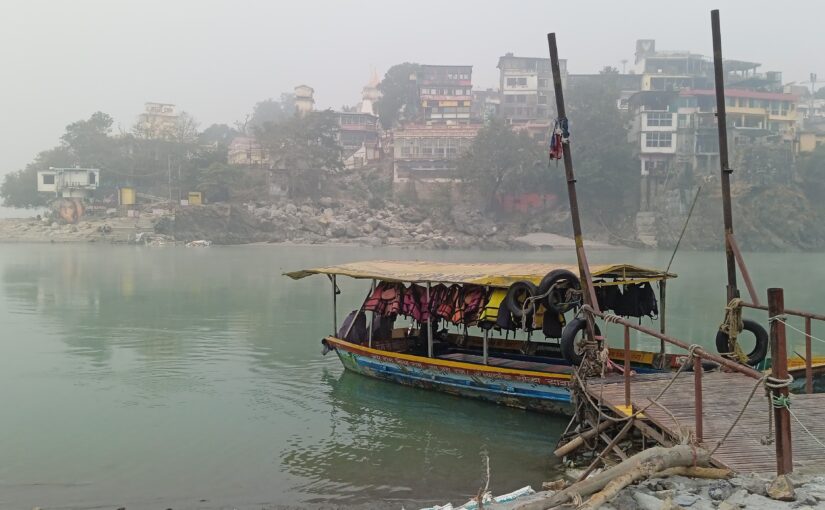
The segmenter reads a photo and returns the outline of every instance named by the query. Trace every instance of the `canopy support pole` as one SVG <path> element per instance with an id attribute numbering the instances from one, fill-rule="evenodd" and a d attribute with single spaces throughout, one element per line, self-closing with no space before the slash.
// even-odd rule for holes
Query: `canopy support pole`
<path id="1" fill-rule="evenodd" d="M 335 336 L 337 333 L 337 296 L 338 292 L 336 275 L 332 275 L 331 278 L 332 287 L 333 307 L 333 329 L 332 336 Z"/>
<path id="2" fill-rule="evenodd" d="M 483 363 L 484 365 L 488 365 L 488 347 L 489 329 L 485 329 L 484 331 L 483 342 Z"/>
<path id="3" fill-rule="evenodd" d="M 370 315 L 370 321 L 368 333 L 368 347 L 372 348 L 373 334 L 375 316 L 375 312 L 371 310 Z M 374 293 L 376 286 L 376 281 L 377 280 L 373 279 L 371 284 L 371 288 L 370 297 Z"/>
<path id="4" fill-rule="evenodd" d="M 664 336 L 666 333 L 666 280 L 662 279 L 659 283 L 659 289 L 660 311 L 659 315 L 660 325 L 660 331 Z M 660 352 L 662 365 L 664 368 L 664 363 L 666 351 L 665 341 L 660 339 Z"/>
<path id="5" fill-rule="evenodd" d="M 427 329 L 427 339 L 428 357 L 433 358 L 433 346 L 432 323 L 432 319 L 431 314 L 428 314 L 426 325 Z M 426 293 L 427 299 L 427 303 L 430 304 L 430 299 L 431 283 L 427 281 Z"/>

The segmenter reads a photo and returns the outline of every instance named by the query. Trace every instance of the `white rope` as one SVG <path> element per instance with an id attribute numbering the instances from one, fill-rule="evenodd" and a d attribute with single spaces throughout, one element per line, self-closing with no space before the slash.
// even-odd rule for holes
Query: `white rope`
<path id="1" fill-rule="evenodd" d="M 821 339 L 809 334 L 804 331 L 797 328 L 793 326 L 786 321 L 787 317 L 784 315 L 777 315 L 779 316 L 770 317 L 769 322 L 777 321 L 784 322 L 785 326 L 812 339 L 820 342 L 825 343 L 825 340 Z"/>
<path id="2" fill-rule="evenodd" d="M 766 387 L 772 390 L 778 389 L 790 386 L 793 383 L 794 379 L 792 375 L 788 374 L 787 378 L 783 379 L 778 379 L 771 376 L 767 376 L 764 383 Z"/>
<path id="3" fill-rule="evenodd" d="M 812 434 L 808 429 L 799 419 L 793 411 L 788 407 L 787 409 L 791 415 L 799 425 L 817 444 L 823 448 L 825 448 L 825 444 Z"/>

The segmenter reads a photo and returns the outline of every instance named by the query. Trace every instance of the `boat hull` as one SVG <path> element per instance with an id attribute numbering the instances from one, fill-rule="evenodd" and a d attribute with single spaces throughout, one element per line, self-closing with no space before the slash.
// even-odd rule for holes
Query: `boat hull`
<path id="1" fill-rule="evenodd" d="M 570 415 L 572 411 L 569 387 L 571 379 L 569 374 L 556 374 L 524 370 L 507 369 L 377 350 L 330 337 L 326 339 L 327 346 L 335 350 L 345 369 L 367 376 L 408 386 L 438 391 L 458 396 L 483 400 L 512 407 L 547 413 Z"/>

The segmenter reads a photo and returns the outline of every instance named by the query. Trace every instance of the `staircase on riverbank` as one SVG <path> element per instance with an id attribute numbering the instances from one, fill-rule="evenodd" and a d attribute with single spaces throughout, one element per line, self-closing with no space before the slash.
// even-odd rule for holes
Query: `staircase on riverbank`
<path id="1" fill-rule="evenodd" d="M 657 215 L 655 212 L 647 211 L 639 211 L 636 216 L 636 235 L 639 241 L 648 247 L 655 248 L 658 246 L 657 235 Z"/>

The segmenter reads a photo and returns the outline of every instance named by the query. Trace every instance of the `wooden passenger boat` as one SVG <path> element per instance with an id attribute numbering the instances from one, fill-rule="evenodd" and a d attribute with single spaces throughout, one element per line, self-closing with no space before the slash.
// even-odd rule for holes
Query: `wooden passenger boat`
<path id="1" fill-rule="evenodd" d="M 347 370 L 368 376 L 410 386 L 440 391 L 460 396 L 481 399 L 509 406 L 544 412 L 568 414 L 570 410 L 570 387 L 574 366 L 562 356 L 559 341 L 533 338 L 536 334 L 501 332 L 490 329 L 483 330 L 471 321 L 460 329 L 454 325 L 434 333 L 431 320 L 426 323 L 414 323 L 392 329 L 390 334 L 373 338 L 373 328 L 369 328 L 366 338 L 345 339 L 349 332 L 343 328 L 322 340 L 326 350 L 334 350 Z M 562 269 L 577 272 L 576 266 L 553 264 L 470 264 L 388 261 L 372 261 L 309 269 L 286 274 L 295 280 L 315 274 L 327 274 L 337 291 L 336 279 L 341 276 L 372 281 L 372 290 L 378 282 L 394 282 L 400 284 L 426 286 L 428 294 L 431 287 L 438 284 L 481 287 L 488 291 L 508 288 L 516 281 L 528 281 L 538 285 L 550 271 Z M 677 276 L 671 273 L 624 264 L 592 266 L 591 270 L 599 285 L 634 285 L 653 282 L 663 287 L 666 280 Z M 631 359 L 636 371 L 665 370 L 679 363 L 676 357 L 662 353 L 632 352 Z M 623 360 L 623 350 L 611 351 L 611 359 Z M 660 317 L 666 312 L 661 302 Z M 338 323 L 336 309 L 333 320 Z"/>

